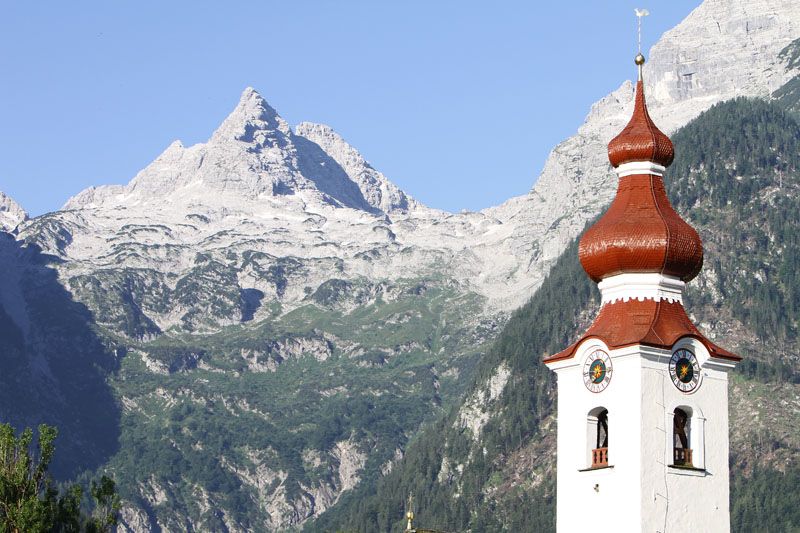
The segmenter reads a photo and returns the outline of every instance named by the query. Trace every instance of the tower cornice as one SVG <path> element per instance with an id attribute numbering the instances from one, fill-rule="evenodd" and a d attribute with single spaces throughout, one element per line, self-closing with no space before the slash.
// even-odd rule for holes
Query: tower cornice
<path id="1" fill-rule="evenodd" d="M 621 301 L 637 300 L 642 301 L 648 299 L 658 301 L 663 300 L 682 303 L 682 294 L 686 284 L 679 278 L 658 273 L 624 273 L 605 278 L 597 284 L 601 294 L 603 304 Z"/>

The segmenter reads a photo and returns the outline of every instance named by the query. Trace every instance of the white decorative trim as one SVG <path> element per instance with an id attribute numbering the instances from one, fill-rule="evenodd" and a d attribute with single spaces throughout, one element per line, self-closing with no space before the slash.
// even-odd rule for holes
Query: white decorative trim
<path id="1" fill-rule="evenodd" d="M 682 303 L 682 293 L 685 283 L 678 278 L 657 273 L 624 273 L 601 280 L 598 284 L 602 297 L 601 304 L 610 303 L 617 301 L 628 301 L 632 299 L 642 300 L 649 299 L 657 301 L 663 300 Z"/>
<path id="2" fill-rule="evenodd" d="M 682 348 L 691 350 L 696 356 L 701 367 L 705 369 L 708 368 L 727 372 L 735 367 L 738 362 L 729 359 L 713 357 L 702 342 L 692 337 L 683 337 L 676 342 L 672 348 L 673 352 Z"/>
<path id="3" fill-rule="evenodd" d="M 651 174 L 662 177 L 666 169 L 664 166 L 648 161 L 635 161 L 621 164 L 615 170 L 619 178 L 631 175 L 640 174 Z"/>
<path id="4" fill-rule="evenodd" d="M 555 361 L 549 361 L 545 363 L 551 370 L 555 371 L 574 366 L 582 366 L 587 355 L 592 351 L 596 349 L 602 350 L 611 355 L 612 352 L 605 342 L 600 339 L 595 337 L 591 337 L 582 341 L 579 345 L 575 347 L 572 357 Z"/>
<path id="5" fill-rule="evenodd" d="M 574 356 L 578 362 L 582 365 L 589 354 L 597 350 L 601 350 L 607 354 L 611 354 L 611 351 L 605 342 L 604 342 L 598 338 L 593 337 L 585 340 L 581 345 L 576 347 L 574 354 Z"/>

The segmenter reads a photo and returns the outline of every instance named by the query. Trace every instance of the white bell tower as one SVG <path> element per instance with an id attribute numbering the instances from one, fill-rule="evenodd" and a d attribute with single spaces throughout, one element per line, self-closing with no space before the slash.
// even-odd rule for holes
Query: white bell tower
<path id="1" fill-rule="evenodd" d="M 740 358 L 707 340 L 689 319 L 682 305 L 683 288 L 702 269 L 702 244 L 696 231 L 674 211 L 665 193 L 662 177 L 674 154 L 671 140 L 656 128 L 647 111 L 640 70 L 645 58 L 638 54 L 639 75 L 634 113 L 626 128 L 609 144 L 609 158 L 619 177 L 618 193 L 606 213 L 581 239 L 579 253 L 583 267 L 602 292 L 602 306 L 593 324 L 577 343 L 544 361 L 557 374 L 558 394 L 557 487 L 557 531 L 565 533 L 584 531 L 673 533 L 730 531 L 729 506 L 728 373 Z"/>

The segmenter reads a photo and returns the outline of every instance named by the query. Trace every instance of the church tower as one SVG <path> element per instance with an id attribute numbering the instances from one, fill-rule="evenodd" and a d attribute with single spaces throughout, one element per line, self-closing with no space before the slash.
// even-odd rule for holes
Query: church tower
<path id="1" fill-rule="evenodd" d="M 636 56 L 639 73 L 633 115 L 624 130 L 608 144 L 609 159 L 619 177 L 617 195 L 601 219 L 584 234 L 579 245 L 579 258 L 588 276 L 598 284 L 602 297 L 599 315 L 578 342 L 543 361 L 557 374 L 558 390 L 557 483 L 557 530 L 561 532 L 729 532 L 729 506 L 728 373 L 741 358 L 710 342 L 692 323 L 682 305 L 683 288 L 702 270 L 703 248 L 698 233 L 675 212 L 666 195 L 662 177 L 674 156 L 672 141 L 655 126 L 647 111 L 642 78 L 643 55 Z"/>

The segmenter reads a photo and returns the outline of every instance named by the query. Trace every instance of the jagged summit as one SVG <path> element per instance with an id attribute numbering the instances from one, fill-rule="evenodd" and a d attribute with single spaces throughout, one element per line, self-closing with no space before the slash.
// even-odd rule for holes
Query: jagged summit
<path id="1" fill-rule="evenodd" d="M 66 203 L 65 209 L 99 208 L 104 205 L 125 206 L 147 205 L 154 202 L 187 205 L 203 205 L 251 210 L 264 208 L 263 198 L 283 199 L 283 204 L 304 207 L 308 205 L 351 208 L 378 215 L 399 212 L 421 206 L 369 165 L 360 154 L 327 126 L 311 127 L 301 126 L 297 133 L 257 91 L 248 86 L 243 92 L 237 105 L 206 143 L 186 147 L 179 141 L 173 142 L 156 160 L 143 170 L 127 186 L 95 187 L 81 192 Z"/>
<path id="2" fill-rule="evenodd" d="M 287 146 L 287 138 L 291 137 L 292 131 L 289 125 L 265 99 L 253 87 L 248 87 L 242 92 L 239 102 L 236 107 L 213 134 L 210 142 L 218 142 L 237 141 L 257 146 L 262 148 L 277 145 Z"/>
<path id="3" fill-rule="evenodd" d="M 0 230 L 9 232 L 14 230 L 20 224 L 28 219 L 28 215 L 24 209 L 14 200 L 0 190 Z"/>
<path id="4" fill-rule="evenodd" d="M 665 134 L 670 134 L 715 104 L 739 96 L 766 97 L 798 74 L 797 64 L 793 66 L 779 53 L 800 35 L 800 2 L 792 0 L 706 0 L 679 24 L 664 34 L 647 54 L 648 62 L 643 68 L 649 113 Z M 627 80 L 619 88 L 595 103 L 575 135 L 563 141 L 552 150 L 536 183 L 528 194 L 510 199 L 502 205 L 484 210 L 485 214 L 528 227 L 528 238 L 520 232 L 519 239 L 522 248 L 543 250 L 542 260 L 553 259 L 611 199 L 616 189 L 617 178 L 611 171 L 607 155 L 607 143 L 623 128 L 633 112 L 636 84 Z M 635 67 L 631 65 L 631 76 L 636 75 Z"/>

